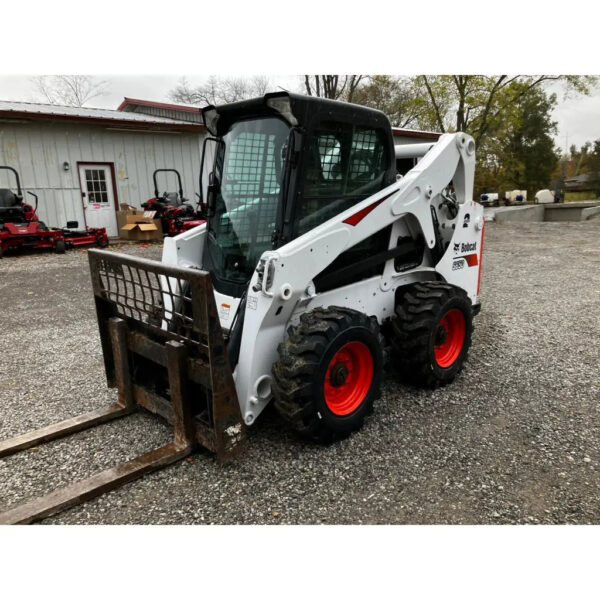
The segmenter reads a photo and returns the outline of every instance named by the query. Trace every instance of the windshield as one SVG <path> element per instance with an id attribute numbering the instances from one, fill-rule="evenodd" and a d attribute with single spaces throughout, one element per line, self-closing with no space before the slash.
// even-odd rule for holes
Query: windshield
<path id="1" fill-rule="evenodd" d="M 285 149 L 290 127 L 282 120 L 270 117 L 235 123 L 224 137 L 215 160 L 215 173 L 220 182 L 220 191 L 217 197 L 214 216 L 209 220 L 209 237 L 208 252 L 212 272 L 216 278 L 235 283 L 247 283 L 263 252 L 272 248 L 272 235 L 275 230 L 280 187 L 283 176 Z"/>

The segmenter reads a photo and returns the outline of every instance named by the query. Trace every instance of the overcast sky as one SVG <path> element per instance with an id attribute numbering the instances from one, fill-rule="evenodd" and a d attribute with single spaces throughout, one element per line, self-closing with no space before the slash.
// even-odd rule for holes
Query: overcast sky
<path id="1" fill-rule="evenodd" d="M 555 87 L 558 97 L 558 105 L 552 118 L 558 123 L 557 145 L 563 150 L 573 144 L 579 146 L 588 141 L 600 139 L 600 88 L 589 96 L 573 96 L 565 99 L 562 89 Z M 116 108 L 125 96 L 142 99 L 169 102 L 168 93 L 176 84 L 180 77 L 179 75 L 159 76 L 153 75 L 119 76 L 98 76 L 108 82 L 109 95 L 93 99 L 88 105 L 107 108 Z M 27 101 L 35 101 L 39 98 L 29 76 L 0 76 L 0 100 Z M 275 86 L 280 86 L 291 91 L 298 91 L 302 88 L 300 76 L 280 76 L 274 75 L 269 78 Z M 187 76 L 190 83 L 197 83 L 203 80 L 203 76 Z"/>

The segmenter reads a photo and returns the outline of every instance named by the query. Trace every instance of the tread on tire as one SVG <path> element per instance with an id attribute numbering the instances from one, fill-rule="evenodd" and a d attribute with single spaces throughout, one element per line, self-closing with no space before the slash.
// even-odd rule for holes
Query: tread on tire
<path id="1" fill-rule="evenodd" d="M 304 436 L 325 443 L 345 437 L 362 426 L 366 416 L 372 412 L 374 400 L 379 396 L 383 367 L 383 354 L 378 324 L 375 319 L 355 310 L 334 306 L 327 308 L 317 308 L 300 316 L 300 325 L 289 327 L 287 339 L 278 346 L 279 359 L 272 367 L 273 381 L 274 405 L 281 416 L 298 432 Z M 335 414 L 325 399 L 325 385 L 333 357 L 353 342 L 358 342 L 368 348 L 372 362 L 371 380 L 366 394 L 358 406 L 348 414 Z"/>

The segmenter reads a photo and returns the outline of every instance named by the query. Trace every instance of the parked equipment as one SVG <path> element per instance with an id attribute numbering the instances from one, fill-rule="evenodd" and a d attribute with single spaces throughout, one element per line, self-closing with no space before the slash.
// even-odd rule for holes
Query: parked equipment
<path id="1" fill-rule="evenodd" d="M 505 192 L 505 205 L 508 206 L 508 205 L 523 204 L 527 202 L 527 190 L 513 190 Z"/>
<path id="2" fill-rule="evenodd" d="M 105 228 L 92 228 L 86 226 L 85 230 L 78 229 L 79 225 L 78 221 L 68 221 L 65 228 L 62 229 L 64 240 L 67 248 L 70 248 L 87 245 L 96 245 L 101 248 L 108 247 L 108 236 Z"/>
<path id="3" fill-rule="evenodd" d="M 0 189 L 0 258 L 6 250 L 30 248 L 37 249 L 43 249 L 50 248 L 59 253 L 64 253 L 66 249 L 76 246 L 94 244 L 103 248 L 108 245 L 108 239 L 105 228 L 92 228 L 86 227 L 85 231 L 77 230 L 79 222 L 75 221 L 68 222 L 66 229 L 50 228 L 38 219 L 37 213 L 38 203 L 38 196 L 30 191 L 26 192 L 35 199 L 35 206 L 23 202 L 23 197 L 19 174 L 14 168 L 0 165 L 0 169 L 7 170 L 13 174 L 16 182 L 16 193 L 9 188 Z"/>
<path id="4" fill-rule="evenodd" d="M 176 169 L 156 169 L 153 174 L 155 197 L 142 204 L 143 209 L 156 211 L 157 215 L 161 220 L 164 234 L 168 236 L 173 236 L 197 226 L 205 222 L 189 201 L 183 195 L 181 176 Z M 178 191 L 174 192 L 169 192 L 165 191 L 161 197 L 159 194 L 159 189 L 156 176 L 160 173 L 169 173 L 167 172 L 175 173 L 178 183 Z"/>
<path id="5" fill-rule="evenodd" d="M 35 200 L 35 207 L 23 201 L 23 196 L 19 174 L 14 168 L 7 166 L 0 166 L 0 169 L 8 171 L 14 175 L 16 193 L 9 188 L 0 189 L 0 258 L 7 250 L 28 248 L 39 249 L 50 248 L 60 253 L 65 252 L 65 245 L 61 230 L 49 228 L 42 222 L 40 222 L 36 213 L 38 205 L 38 196 L 32 192 L 28 192 Z"/>
<path id="6" fill-rule="evenodd" d="M 499 198 L 498 193 L 484 193 L 480 195 L 480 199 L 479 201 L 481 205 L 488 206 L 499 206 Z"/>
<path id="7" fill-rule="evenodd" d="M 173 443 L 0 515 L 0 523 L 29 522 L 51 514 L 181 458 L 200 445 L 216 453 L 220 460 L 229 460 L 242 450 L 246 431 L 271 401 L 293 429 L 312 439 L 329 443 L 360 428 L 378 398 L 386 356 L 412 383 L 430 388 L 452 382 L 464 365 L 471 341 L 472 319 L 481 307 L 479 294 L 484 223 L 482 206 L 472 200 L 475 160 L 475 141 L 465 133 L 443 134 L 435 144 L 394 147 L 390 123 L 383 113 L 369 108 L 312 97 L 281 93 L 203 110 L 214 150 L 204 208 L 208 223 L 165 240 L 162 263 L 98 250 L 88 252 L 108 385 L 118 387 L 117 405 L 0 443 L 0 457 L 124 415 L 141 406 L 173 423 Z M 403 178 L 396 175 L 395 158 L 408 155 L 422 159 Z"/>

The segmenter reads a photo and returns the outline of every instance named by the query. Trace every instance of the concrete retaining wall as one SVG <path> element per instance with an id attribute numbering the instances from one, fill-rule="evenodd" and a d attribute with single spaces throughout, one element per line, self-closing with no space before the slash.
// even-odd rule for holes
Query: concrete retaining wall
<path id="1" fill-rule="evenodd" d="M 486 209 L 486 218 L 493 218 L 497 223 L 510 222 L 566 222 L 581 221 L 586 220 L 596 215 L 600 215 L 600 203 L 589 203 L 578 203 L 554 205 L 535 205 L 504 207 L 500 207 L 493 209 Z"/>
<path id="2" fill-rule="evenodd" d="M 532 205 L 530 206 L 508 207 L 501 210 L 496 209 L 495 216 L 495 220 L 497 223 L 510 222 L 531 222 L 544 221 L 544 205 Z"/>

